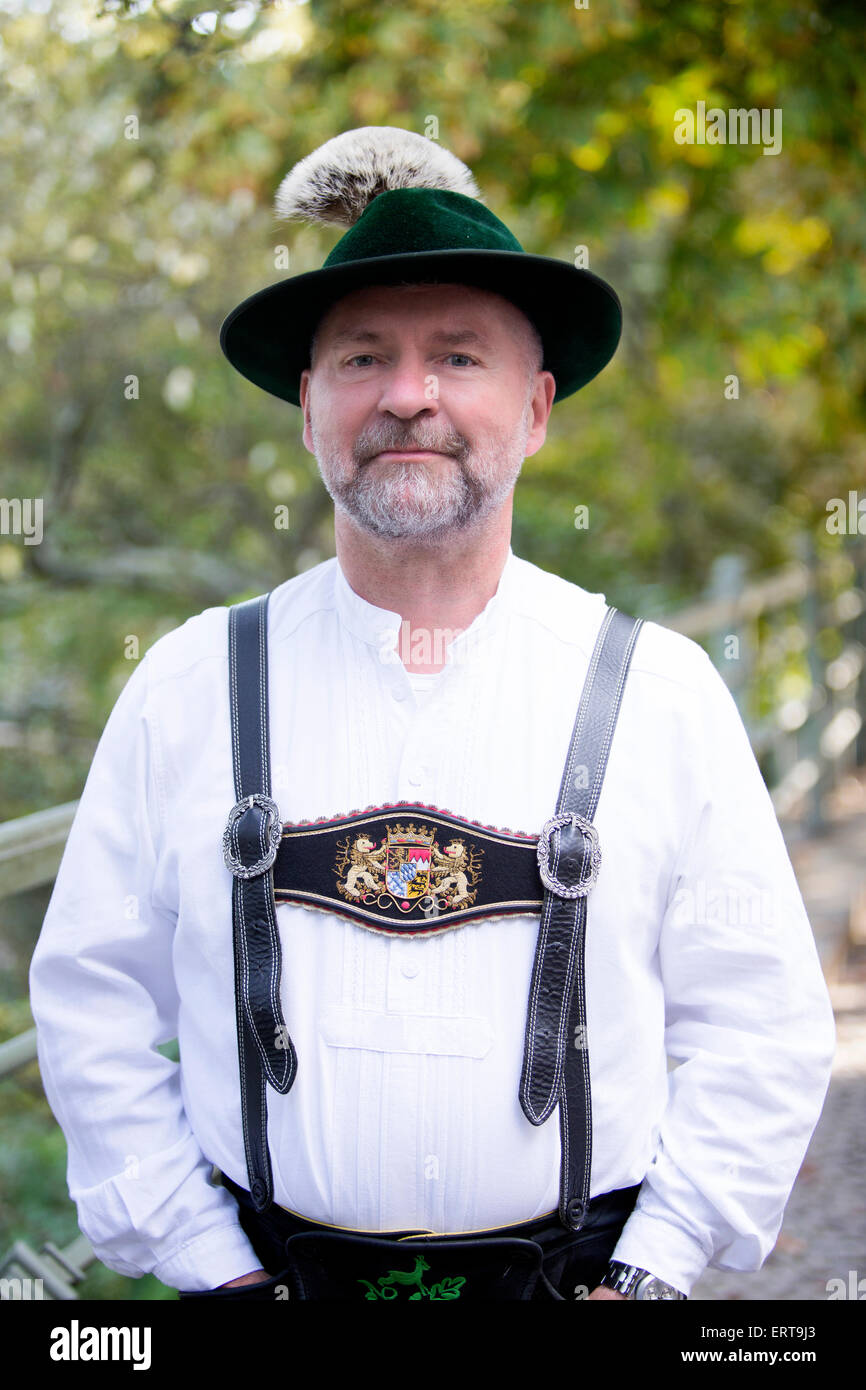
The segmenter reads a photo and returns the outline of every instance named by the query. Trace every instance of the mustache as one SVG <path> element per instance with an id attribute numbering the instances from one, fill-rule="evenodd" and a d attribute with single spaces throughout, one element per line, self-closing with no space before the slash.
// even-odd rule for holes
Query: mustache
<path id="1" fill-rule="evenodd" d="M 357 462 L 361 464 L 368 462 L 381 452 L 389 450 L 412 449 L 425 450 L 450 455 L 457 458 L 464 458 L 468 450 L 468 443 L 463 436 L 453 432 L 437 437 L 419 438 L 402 432 L 398 435 L 394 431 L 385 428 L 364 435 L 358 440 L 353 452 Z"/>

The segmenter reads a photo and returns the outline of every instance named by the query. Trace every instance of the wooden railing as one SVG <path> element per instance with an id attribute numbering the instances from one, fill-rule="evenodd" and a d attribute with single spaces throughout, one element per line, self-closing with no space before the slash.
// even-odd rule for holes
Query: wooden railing
<path id="1" fill-rule="evenodd" d="M 839 549 L 821 558 L 806 538 L 802 545 L 803 560 L 756 582 L 746 583 L 743 558 L 724 555 L 714 565 L 708 593 L 701 601 L 675 612 L 657 615 L 658 621 L 704 644 L 733 693 L 781 821 L 800 817 L 806 833 L 816 833 L 824 826 L 824 794 L 848 770 L 866 761 L 866 539 L 841 537 Z"/>

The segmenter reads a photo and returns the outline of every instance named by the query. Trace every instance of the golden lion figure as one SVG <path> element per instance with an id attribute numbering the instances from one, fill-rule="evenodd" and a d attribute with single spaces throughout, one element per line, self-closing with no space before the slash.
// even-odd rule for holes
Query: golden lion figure
<path id="1" fill-rule="evenodd" d="M 449 906 L 457 906 L 461 903 L 472 898 L 475 894 L 470 894 L 466 870 L 469 866 L 469 860 L 464 841 L 455 838 L 446 847 L 442 854 L 434 844 L 432 852 L 434 869 L 436 874 L 435 889 L 436 893 L 444 893 L 454 887 Z"/>
<path id="2" fill-rule="evenodd" d="M 360 899 L 362 895 L 358 884 L 378 894 L 384 889 L 384 871 L 383 858 L 386 853 L 385 845 L 376 850 L 375 842 L 365 835 L 356 837 L 349 854 L 350 866 L 345 883 L 339 885 L 347 896 Z"/>

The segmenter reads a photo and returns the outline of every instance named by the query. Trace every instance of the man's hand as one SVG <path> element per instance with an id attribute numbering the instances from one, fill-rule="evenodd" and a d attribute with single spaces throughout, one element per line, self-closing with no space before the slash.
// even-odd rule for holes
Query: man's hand
<path id="1" fill-rule="evenodd" d="M 258 1268 L 217 1287 L 225 1288 L 252 1284 L 267 1281 L 272 1277 L 263 1268 Z"/>
<path id="2" fill-rule="evenodd" d="M 611 1299 L 613 1300 L 628 1301 L 622 1294 L 612 1289 L 602 1286 L 598 1286 L 589 1295 L 587 1301 L 595 1300 L 598 1301 Z"/>

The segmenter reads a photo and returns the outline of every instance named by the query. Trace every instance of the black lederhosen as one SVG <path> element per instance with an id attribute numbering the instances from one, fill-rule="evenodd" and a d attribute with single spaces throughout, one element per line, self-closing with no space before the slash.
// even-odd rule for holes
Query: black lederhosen
<path id="1" fill-rule="evenodd" d="M 410 1232 L 356 1233 L 301 1218 L 274 1203 L 266 1212 L 256 1213 L 250 1193 L 222 1174 L 222 1182 L 238 1202 L 240 1222 L 270 1280 L 261 1283 L 178 1295 L 181 1299 L 201 1297 L 251 1301 L 306 1300 L 347 1301 L 409 1300 L 566 1301 L 585 1298 L 598 1284 L 640 1190 L 640 1184 L 591 1199 L 587 1216 L 579 1233 L 565 1230 L 555 1211 L 532 1221 L 488 1231 L 438 1237 Z"/>

